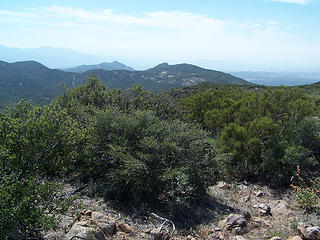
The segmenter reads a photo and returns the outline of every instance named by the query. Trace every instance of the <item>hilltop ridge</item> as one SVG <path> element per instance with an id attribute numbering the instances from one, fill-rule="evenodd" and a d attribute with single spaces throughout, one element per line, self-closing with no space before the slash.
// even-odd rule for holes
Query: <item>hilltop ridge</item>
<path id="1" fill-rule="evenodd" d="M 31 99 L 36 103 L 46 103 L 61 93 L 63 89 L 62 84 L 68 88 L 85 83 L 90 75 L 95 75 L 107 85 L 110 89 L 119 88 L 127 89 L 135 85 L 139 84 L 145 89 L 157 92 L 177 87 L 188 86 L 206 82 L 220 84 L 243 85 L 248 85 L 252 84 L 244 80 L 222 72 L 206 69 L 190 64 L 183 64 L 171 65 L 163 63 L 147 70 L 143 71 L 115 70 L 96 69 L 83 72 L 68 72 L 56 69 L 51 69 L 36 61 L 25 61 L 10 63 L 1 60 L 0 65 L 0 85 L 2 86 L 0 90 L 0 98 L 2 105 L 10 102 L 14 102 L 22 98 Z M 105 66 L 105 63 L 98 65 L 88 65 L 91 66 Z M 118 62 L 113 62 L 114 65 L 122 64 Z"/>

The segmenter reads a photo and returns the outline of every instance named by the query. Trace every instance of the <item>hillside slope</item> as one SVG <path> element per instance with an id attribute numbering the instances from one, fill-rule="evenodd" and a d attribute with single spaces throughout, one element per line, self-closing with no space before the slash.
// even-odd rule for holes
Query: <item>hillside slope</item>
<path id="1" fill-rule="evenodd" d="M 188 86 L 206 82 L 221 84 L 244 85 L 252 84 L 244 80 L 225 73 L 201 68 L 193 65 L 187 64 L 170 65 L 166 63 L 161 64 L 153 68 L 143 71 L 114 70 L 110 71 L 101 69 L 87 71 L 83 73 L 73 73 L 55 69 L 51 69 L 35 61 L 26 61 L 11 63 L 0 61 L 0 102 L 2 106 L 10 102 L 15 102 L 21 98 L 32 99 L 34 103 L 39 104 L 46 103 L 62 92 L 64 85 L 69 88 L 86 82 L 90 75 L 94 75 L 101 79 L 109 88 L 121 88 L 126 89 L 138 84 L 146 89 L 157 92 L 177 87 Z"/>
<path id="2" fill-rule="evenodd" d="M 66 87 L 72 87 L 72 82 L 75 77 L 80 78 L 72 73 L 67 73 L 59 70 L 51 69 L 35 61 L 26 61 L 13 63 L 9 63 L 1 61 L 0 64 L 0 98 L 1 106 L 9 102 L 15 102 L 21 98 L 30 99 L 39 104 L 47 102 L 60 94 L 63 88 L 61 83 L 65 83 Z"/>
<path id="3" fill-rule="evenodd" d="M 100 78 L 108 87 L 113 88 L 123 87 L 125 89 L 139 83 L 145 88 L 157 92 L 177 87 L 188 86 L 206 82 L 219 84 L 242 85 L 250 85 L 252 84 L 244 80 L 222 72 L 206 69 L 190 64 L 184 64 L 170 65 L 166 63 L 163 63 L 153 68 L 143 71 L 125 71 L 115 70 L 113 71 L 97 70 L 85 72 L 85 78 L 91 74 L 93 74 Z"/>

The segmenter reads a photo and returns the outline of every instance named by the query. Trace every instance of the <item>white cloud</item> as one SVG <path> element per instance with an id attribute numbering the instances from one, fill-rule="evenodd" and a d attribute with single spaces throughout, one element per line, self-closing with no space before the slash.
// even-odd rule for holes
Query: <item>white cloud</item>
<path id="1" fill-rule="evenodd" d="M 273 1 L 279 2 L 292 3 L 299 4 L 303 5 L 311 2 L 311 0 L 270 0 Z"/>
<path id="2" fill-rule="evenodd" d="M 84 52 L 108 56 L 126 57 L 128 59 L 138 60 L 151 65 L 162 60 L 172 62 L 191 62 L 197 59 L 206 59 L 241 62 L 245 65 L 259 62 L 263 65 L 268 63 L 274 66 L 288 64 L 294 61 L 298 62 L 301 56 L 310 57 L 310 61 L 319 62 L 315 57 L 320 55 L 320 49 L 319 45 L 302 48 L 296 36 L 292 36 L 284 32 L 280 23 L 271 19 L 246 22 L 237 22 L 229 20 L 212 18 L 207 16 L 184 11 L 172 11 L 146 12 L 138 14 L 122 14 L 109 9 L 98 11 L 90 11 L 82 9 L 56 6 L 25 10 L 25 12 L 16 12 L 0 11 L 0 18 L 6 18 L 6 25 L 11 24 L 12 38 L 8 32 L 0 31 L 1 44 L 18 47 L 29 47 L 48 46 L 69 48 Z M 301 2 L 296 0 L 290 2 Z"/>

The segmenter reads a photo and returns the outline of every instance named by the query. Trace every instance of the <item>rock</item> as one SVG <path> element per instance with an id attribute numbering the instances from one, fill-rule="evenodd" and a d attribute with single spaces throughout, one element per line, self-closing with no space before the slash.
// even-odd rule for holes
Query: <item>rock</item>
<path id="1" fill-rule="evenodd" d="M 251 215 L 248 211 L 244 211 L 242 214 L 247 222 L 248 221 L 251 219 Z"/>
<path id="2" fill-rule="evenodd" d="M 240 201 L 246 203 L 244 202 L 248 202 L 250 199 L 251 198 L 250 195 L 248 195 L 242 198 L 241 199 Z"/>
<path id="3" fill-rule="evenodd" d="M 251 223 L 252 228 L 270 227 L 271 225 L 272 224 L 268 221 L 267 221 L 264 219 L 257 217 L 253 217 L 251 220 L 250 225 Z"/>
<path id="4" fill-rule="evenodd" d="M 133 233 L 134 229 L 130 226 L 127 224 L 121 222 L 117 222 L 116 225 L 116 230 L 122 232 L 129 233 Z"/>
<path id="5" fill-rule="evenodd" d="M 107 216 L 104 214 L 100 212 L 92 212 L 91 215 L 91 219 L 95 221 L 105 221 L 109 219 L 108 216 Z"/>
<path id="6" fill-rule="evenodd" d="M 246 240 L 244 237 L 240 236 L 236 236 L 232 239 L 235 240 Z"/>
<path id="7" fill-rule="evenodd" d="M 186 239 L 187 240 L 196 240 L 196 238 L 192 237 L 194 236 L 188 235 Z"/>
<path id="8" fill-rule="evenodd" d="M 282 200 L 273 200 L 275 201 L 271 201 L 270 206 L 272 209 L 272 213 L 278 215 L 276 214 L 280 215 L 289 216 L 290 214 L 290 210 L 288 208 L 288 203 L 286 201 Z"/>
<path id="9" fill-rule="evenodd" d="M 80 214 L 82 215 L 91 217 L 92 213 L 92 211 L 87 209 L 83 210 Z"/>
<path id="10" fill-rule="evenodd" d="M 101 229 L 99 229 L 95 232 L 94 236 L 95 235 L 96 240 L 107 240 L 108 239 L 106 235 L 105 235 Z"/>
<path id="11" fill-rule="evenodd" d="M 301 237 L 297 236 L 292 236 L 294 237 L 289 237 L 288 240 L 302 240 Z"/>
<path id="12" fill-rule="evenodd" d="M 219 182 L 218 183 L 218 187 L 222 189 L 229 189 L 230 187 L 230 185 L 228 183 L 221 181 Z"/>
<path id="13" fill-rule="evenodd" d="M 170 240 L 171 237 L 170 236 L 168 233 L 163 231 L 159 232 L 157 231 L 159 230 L 152 230 L 150 233 L 153 240 Z"/>
<path id="14" fill-rule="evenodd" d="M 269 240 L 281 240 L 281 238 L 276 236 L 277 237 L 273 237 Z"/>
<path id="15" fill-rule="evenodd" d="M 218 223 L 218 227 L 219 227 L 230 232 L 232 231 L 237 234 L 239 235 L 243 234 L 247 232 L 247 226 L 245 218 L 241 215 L 237 214 L 230 214 L 228 217 Z"/>
<path id="16" fill-rule="evenodd" d="M 261 203 L 257 205 L 254 205 L 255 208 L 259 208 L 258 209 L 260 213 L 260 215 L 264 216 L 267 215 L 272 215 L 271 212 L 271 207 L 268 205 Z"/>
<path id="17" fill-rule="evenodd" d="M 62 232 L 53 232 L 55 233 L 50 233 L 43 237 L 43 240 L 54 240 L 61 239 L 65 239 L 65 234 Z M 7 236 L 10 238 L 7 239 L 13 239 L 14 239 L 13 235 L 11 238 L 9 237 L 11 236 Z"/>
<path id="18" fill-rule="evenodd" d="M 304 235 L 306 231 L 307 225 L 304 224 L 300 222 L 299 224 L 298 222 L 297 230 L 300 236 L 303 236 Z"/>
<path id="19" fill-rule="evenodd" d="M 265 195 L 262 191 L 258 191 L 256 194 L 256 197 L 263 197 Z"/>
<path id="20" fill-rule="evenodd" d="M 229 239 L 227 234 L 223 232 L 218 232 L 217 237 L 216 235 L 216 239 L 225 240 L 225 239 Z"/>
<path id="21" fill-rule="evenodd" d="M 78 222 L 76 223 L 75 223 L 66 235 L 66 240 L 84 239 L 86 238 L 88 234 L 93 233 L 93 234 L 95 233 L 95 229 L 90 226 L 88 222 Z"/>
<path id="22" fill-rule="evenodd" d="M 100 222 L 98 225 L 99 229 L 101 229 L 104 234 L 107 235 L 111 236 L 115 234 L 116 232 L 116 223 L 114 222 Z"/>
<path id="23" fill-rule="evenodd" d="M 320 240 L 320 227 L 316 226 L 314 227 L 307 227 L 305 232 L 303 236 L 304 239 L 307 240 Z"/>

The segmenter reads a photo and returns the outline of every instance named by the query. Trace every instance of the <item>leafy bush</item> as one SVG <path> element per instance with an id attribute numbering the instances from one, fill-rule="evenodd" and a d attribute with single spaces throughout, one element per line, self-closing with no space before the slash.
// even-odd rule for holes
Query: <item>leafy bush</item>
<path id="1" fill-rule="evenodd" d="M 26 239 L 30 237 L 40 237 L 41 233 L 40 231 L 44 229 L 49 229 L 55 226 L 57 219 L 52 215 L 48 215 L 57 201 L 56 196 L 57 192 L 59 189 L 59 185 L 45 180 L 40 180 L 31 176 L 27 178 L 24 178 L 15 173 L 7 174 L 1 172 L 0 185 L 0 239 L 7 239 L 8 236 L 11 239 Z"/>
<path id="2" fill-rule="evenodd" d="M 88 78 L 88 82 L 83 85 L 73 89 L 65 90 L 64 95 L 57 97 L 57 102 L 74 118 L 84 125 L 88 125 L 91 117 L 95 115 L 96 111 L 108 108 L 116 108 L 123 112 L 129 113 L 138 110 L 142 110 L 153 111 L 158 118 L 162 120 L 175 119 L 184 117 L 177 101 L 173 98 L 167 95 L 157 95 L 149 91 L 144 90 L 141 86 L 137 85 L 125 91 L 118 89 L 110 90 L 100 80 L 93 76 Z"/>
<path id="3" fill-rule="evenodd" d="M 170 203 L 173 211 L 182 206 L 186 206 L 205 192 L 206 187 L 214 181 L 213 151 L 205 141 L 206 133 L 195 126 L 177 121 L 160 121 L 152 112 L 140 111 L 128 114 L 114 109 L 102 111 L 97 115 L 89 131 L 90 143 L 87 149 L 88 158 L 84 173 L 88 177 L 105 180 L 107 195 L 120 199 L 140 202 L 155 203 L 161 199 Z"/>
<path id="4" fill-rule="evenodd" d="M 309 179 L 309 181 L 304 180 L 302 176 L 301 170 L 299 166 L 298 165 L 297 170 L 295 175 L 291 177 L 291 182 L 293 182 L 289 185 L 292 187 L 294 197 L 296 198 L 299 207 L 309 211 L 313 210 L 317 205 L 319 203 L 320 197 L 320 178 L 319 178 L 315 180 Z"/>
<path id="5" fill-rule="evenodd" d="M 60 200 L 55 197 L 60 187 L 51 180 L 45 180 L 59 177 L 63 177 L 72 172 L 76 165 L 80 163 L 80 157 L 82 153 L 82 145 L 85 139 L 84 129 L 61 109 L 57 104 L 53 103 L 47 106 L 41 107 L 37 107 L 28 102 L 22 101 L 0 113 L 0 238 L 5 240 L 5 236 L 10 236 L 14 239 L 21 239 L 29 237 L 39 236 L 42 230 L 53 226 L 55 218 L 47 214 L 57 208 Z"/>
<path id="6" fill-rule="evenodd" d="M 61 175 L 71 170 L 73 166 L 77 161 L 81 152 L 81 147 L 85 137 L 84 130 L 57 105 L 53 104 L 42 107 L 36 107 L 29 103 L 21 101 L 6 112 L 0 116 L 0 168 L 17 172 L 23 171 L 24 175 L 44 174 L 51 176 Z"/>
<path id="7" fill-rule="evenodd" d="M 183 99 L 182 103 L 189 112 L 190 117 L 200 123 L 218 137 L 215 146 L 218 152 L 216 159 L 220 167 L 228 176 L 245 179 L 259 178 L 278 184 L 289 183 L 289 178 L 294 172 L 297 164 L 309 167 L 316 163 L 310 158 L 319 158 L 319 125 L 312 118 L 320 108 L 315 103 L 315 99 L 296 89 L 284 88 L 268 89 L 263 92 L 245 91 L 239 88 L 231 87 L 230 88 L 210 90 Z"/>

